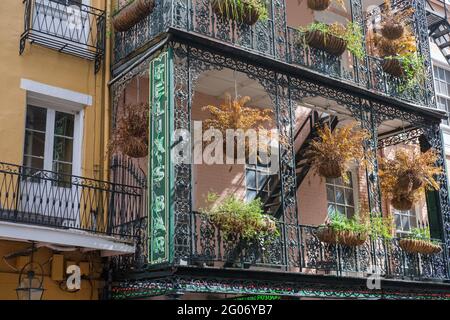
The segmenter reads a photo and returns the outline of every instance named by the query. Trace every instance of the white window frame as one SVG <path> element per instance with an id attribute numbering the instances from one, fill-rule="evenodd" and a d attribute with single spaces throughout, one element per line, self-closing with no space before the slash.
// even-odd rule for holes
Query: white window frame
<path id="1" fill-rule="evenodd" d="M 359 194 L 358 167 L 356 166 L 352 166 L 347 172 L 351 172 L 352 180 L 353 201 L 354 203 L 353 207 L 354 209 L 354 214 L 357 214 L 359 209 Z M 328 183 L 325 179 L 325 189 L 327 205 L 327 217 L 328 215 L 328 207 L 330 203 L 328 199 L 327 189 L 327 185 L 331 185 L 336 186 L 336 184 L 332 184 Z M 345 204 L 341 206 L 347 207 L 351 207 Z M 332 204 L 338 205 L 335 200 Z M 350 188 L 348 187 L 343 187 L 348 189 Z M 345 198 L 345 193 L 344 195 L 344 200 Z"/>
<path id="2" fill-rule="evenodd" d="M 392 204 L 391 206 L 391 213 L 394 218 L 394 222 L 395 230 L 396 235 L 399 236 L 411 234 L 411 224 L 410 226 L 410 230 L 406 231 L 398 229 L 396 224 L 395 223 L 395 216 L 398 215 L 406 216 L 415 218 L 415 224 L 416 226 L 412 228 L 416 228 L 419 224 L 418 214 L 421 210 L 416 206 L 418 205 L 413 206 L 410 210 L 407 210 L 412 212 L 412 214 L 408 215 L 401 213 L 405 211 L 398 210 L 392 207 Z"/>
<path id="3" fill-rule="evenodd" d="M 446 99 L 450 102 L 450 91 L 449 89 L 448 95 L 443 94 L 439 92 L 438 93 L 438 89 L 435 85 L 436 81 L 444 81 L 436 77 L 434 70 L 437 68 L 442 69 L 448 72 L 450 72 L 450 66 L 439 63 L 434 60 L 432 62 L 433 82 L 435 89 L 436 100 L 436 104 L 439 110 L 441 110 L 438 106 L 438 101 L 437 101 L 439 97 Z M 449 123 L 442 122 L 442 126 L 443 125 L 450 128 L 450 121 L 449 119 Z M 444 111 L 450 116 L 450 109 L 448 110 L 443 110 Z M 447 82 L 448 85 L 450 85 L 450 82 Z"/>

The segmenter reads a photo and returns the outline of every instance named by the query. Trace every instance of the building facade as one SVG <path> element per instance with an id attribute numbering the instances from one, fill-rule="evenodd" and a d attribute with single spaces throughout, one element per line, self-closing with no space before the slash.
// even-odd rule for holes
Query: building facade
<path id="1" fill-rule="evenodd" d="M 449 30 L 445 4 L 437 1 L 409 0 L 390 2 L 390 8 L 381 0 L 348 0 L 315 10 L 310 9 L 314 1 L 266 0 L 263 14 L 249 14 L 242 20 L 216 7 L 220 0 L 27 0 L 0 4 L 0 10 L 4 15 L 0 36 L 2 40 L 1 89 L 5 97 L 0 114 L 0 129 L 5 138 L 0 140 L 0 273 L 0 299 L 29 298 L 32 293 L 46 299 L 213 299 L 260 295 L 294 299 L 348 298 L 353 299 L 450 299 L 450 214 L 447 171 L 447 103 L 450 99 L 445 39 Z M 246 105 L 267 115 L 266 129 L 275 129 L 279 138 L 271 141 L 270 162 L 262 163 L 209 161 L 203 154 L 212 138 L 205 138 L 202 126 L 211 118 L 210 110 L 223 105 L 237 108 Z M 391 157 L 399 150 L 415 153 L 435 152 L 437 188 L 427 190 L 406 210 L 395 209 L 389 196 L 380 188 L 379 161 Z M 352 163 L 339 178 L 320 178 L 305 157 L 320 128 L 327 126 L 332 132 L 354 123 L 368 134 L 363 141 L 364 163 Z M 230 238 L 204 212 L 210 192 L 217 194 L 217 204 L 230 196 L 246 202 L 260 198 L 265 213 L 275 221 L 276 237 L 267 243 L 248 242 L 238 235 Z M 388 61 L 378 54 L 373 41 L 389 11 L 402 16 L 412 37 L 422 76 L 406 82 L 404 71 L 394 76 L 385 65 Z M 372 235 L 356 246 L 322 241 L 319 227 L 337 213 L 349 219 L 364 212 L 373 217 L 392 217 L 391 238 Z M 338 23 L 347 26 L 347 44 L 336 49 L 316 48 L 307 36 L 315 22 L 318 29 Z M 431 254 L 407 252 L 401 243 L 418 229 L 428 230 L 438 251 Z M 79 271 L 81 286 L 73 288 L 74 282 Z"/>
<path id="2" fill-rule="evenodd" d="M 344 1 L 344 8 L 333 3 L 327 10 L 312 10 L 309 1 L 291 1 L 269 0 L 266 5 L 268 18 L 241 20 L 217 9 L 217 1 L 187 0 L 157 0 L 144 17 L 128 28 L 114 33 L 111 91 L 112 114 L 111 123 L 112 131 L 121 126 L 121 114 L 131 106 L 145 104 L 150 105 L 150 155 L 135 160 L 119 153 L 112 158 L 111 176 L 119 183 L 128 181 L 147 190 L 142 216 L 122 216 L 120 226 L 138 239 L 135 255 L 112 258 L 111 299 L 220 298 L 259 294 L 296 298 L 329 298 L 448 299 L 448 245 L 449 223 L 446 160 L 441 125 L 446 116 L 438 107 L 434 87 L 439 79 L 433 76 L 430 42 L 434 20 L 427 2 L 421 1 L 392 1 L 389 8 L 381 1 Z M 270 172 L 262 165 L 206 163 L 196 152 L 198 124 L 211 118 L 207 108 L 226 104 L 229 95 L 236 98 L 247 96 L 251 98 L 249 104 L 272 112 L 272 124 L 279 134 L 277 173 Z M 388 158 L 399 149 L 423 152 L 434 150 L 439 155 L 436 165 L 444 170 L 436 176 L 440 188 L 428 191 L 409 209 L 395 210 L 388 196 L 380 188 L 378 159 Z M 236 239 L 230 241 L 216 224 L 202 214 L 206 195 L 211 191 L 217 194 L 220 201 L 230 195 L 247 200 L 261 198 L 265 212 L 276 218 L 279 237 L 269 245 L 261 246 Z M 353 165 L 343 178 L 320 179 L 305 161 L 305 153 L 323 123 L 333 130 L 355 121 L 370 134 L 363 144 L 368 165 Z M 422 80 L 407 85 L 400 75 L 388 71 L 370 39 L 376 36 L 388 10 L 404 16 L 424 68 Z M 325 244 L 318 236 L 319 227 L 334 211 L 350 218 L 367 204 L 371 214 L 394 219 L 393 239 L 387 241 L 374 237 L 355 247 L 339 244 Z M 350 22 L 361 31 L 362 52 L 355 53 L 350 47 L 338 53 L 315 47 L 305 38 L 306 26 L 319 22 L 326 25 Z M 443 249 L 439 254 L 411 254 L 402 249 L 401 240 L 418 228 L 427 228 Z M 116 17 L 132 7 L 119 1 L 116 5 Z M 367 283 L 376 278 L 380 287 L 374 288 Z"/>
<path id="3" fill-rule="evenodd" d="M 1 30 L 1 92 L 5 98 L 1 105 L 0 120 L 1 141 L 0 186 L 0 299 L 34 298 L 51 299 L 98 299 L 103 294 L 103 256 L 134 252 L 134 246 L 131 240 L 114 233 L 108 226 L 108 219 L 115 209 L 120 210 L 119 200 L 126 194 L 132 196 L 133 191 L 107 182 L 108 169 L 105 129 L 109 124 L 107 120 L 109 98 L 107 89 L 109 57 L 106 34 L 107 0 L 29 0 L 23 1 L 1 1 L 0 10 L 2 15 Z M 71 274 L 77 278 L 68 282 Z M 82 285 L 75 285 L 79 279 Z"/>

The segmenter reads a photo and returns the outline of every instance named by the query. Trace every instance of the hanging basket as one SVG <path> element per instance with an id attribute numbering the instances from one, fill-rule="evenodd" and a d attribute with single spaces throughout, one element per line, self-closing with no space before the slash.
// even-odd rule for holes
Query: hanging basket
<path id="1" fill-rule="evenodd" d="M 115 31 L 119 32 L 123 32 L 128 30 L 138 23 L 140 21 L 153 12 L 155 5 L 155 0 L 135 0 L 121 9 L 118 13 L 112 17 L 112 23 Z"/>
<path id="2" fill-rule="evenodd" d="M 343 167 L 340 162 L 334 161 L 329 161 L 327 162 L 323 162 L 318 166 L 317 170 L 320 176 L 324 177 L 325 178 L 335 179 L 341 177 L 343 173 Z"/>
<path id="3" fill-rule="evenodd" d="M 142 103 L 140 104 L 132 104 L 123 106 L 119 111 L 117 119 L 117 125 L 115 129 L 109 146 L 110 152 L 120 152 L 132 158 L 143 158 L 148 156 L 149 150 L 149 112 L 150 108 L 148 103 Z"/>
<path id="4" fill-rule="evenodd" d="M 399 23 L 385 22 L 382 27 L 381 32 L 383 36 L 384 37 L 390 40 L 396 40 L 402 37 L 402 36 L 404 32 L 404 26 Z"/>
<path id="5" fill-rule="evenodd" d="M 366 241 L 368 237 L 369 236 L 365 233 L 360 233 L 349 231 L 341 231 L 343 232 L 338 232 L 338 241 L 339 243 L 347 246 L 354 247 L 363 245 Z"/>
<path id="6" fill-rule="evenodd" d="M 419 179 L 417 177 L 414 173 L 415 172 L 408 171 L 410 172 L 407 172 L 402 176 L 398 178 L 396 186 L 396 191 L 397 189 L 399 193 L 406 193 L 404 194 L 410 193 L 417 190 L 423 186 L 423 182 Z"/>
<path id="7" fill-rule="evenodd" d="M 441 246 L 438 245 L 426 240 L 425 240 L 405 238 L 399 240 L 399 245 L 405 252 L 418 254 L 416 253 L 425 254 L 436 254 L 441 252 L 442 250 Z"/>
<path id="8" fill-rule="evenodd" d="M 241 23 L 249 25 L 253 25 L 259 20 L 260 16 L 260 12 L 249 2 L 245 0 L 242 0 L 243 9 L 241 15 L 237 16 L 232 13 L 235 11 L 234 5 L 232 1 L 220 0 L 212 0 L 211 4 L 213 12 L 218 16 L 223 18 L 227 20 L 236 20 Z"/>
<path id="9" fill-rule="evenodd" d="M 319 240 L 324 243 L 330 244 L 334 244 L 338 243 L 338 239 L 337 234 L 331 227 L 327 226 L 323 226 L 318 228 L 316 235 Z"/>
<path id="10" fill-rule="evenodd" d="M 382 68 L 384 72 L 396 77 L 402 77 L 406 74 L 405 73 L 404 69 L 400 61 L 396 59 L 388 59 L 384 58 L 382 64 Z"/>
<path id="11" fill-rule="evenodd" d="M 321 11 L 326 10 L 329 6 L 331 1 L 329 0 L 308 0 L 307 3 L 308 8 L 309 8 L 315 11 Z"/>
<path id="12" fill-rule="evenodd" d="M 394 197 L 391 201 L 391 205 L 396 209 L 402 211 L 407 211 L 411 209 L 414 203 L 414 202 L 411 196 L 407 194 L 406 195 L 402 194 Z"/>
<path id="13" fill-rule="evenodd" d="M 343 54 L 347 48 L 347 41 L 341 38 L 328 34 L 324 34 L 322 31 L 316 30 L 306 32 L 305 38 L 306 42 L 309 46 L 317 49 L 322 50 L 330 54 L 335 56 L 339 56 Z"/>

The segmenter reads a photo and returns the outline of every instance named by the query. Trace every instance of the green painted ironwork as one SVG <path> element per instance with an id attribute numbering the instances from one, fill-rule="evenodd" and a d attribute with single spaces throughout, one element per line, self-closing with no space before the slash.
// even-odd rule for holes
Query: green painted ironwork
<path id="1" fill-rule="evenodd" d="M 173 115 L 171 81 L 171 71 L 172 53 L 170 48 L 152 60 L 150 64 L 150 106 L 151 110 L 150 133 L 149 176 L 149 197 L 150 201 L 149 212 L 149 250 L 148 259 L 149 264 L 154 265 L 166 264 L 172 262 L 173 250 L 172 232 L 173 228 L 173 210 L 171 198 L 171 191 L 173 188 L 173 175 L 171 171 L 170 146 L 173 129 Z"/>

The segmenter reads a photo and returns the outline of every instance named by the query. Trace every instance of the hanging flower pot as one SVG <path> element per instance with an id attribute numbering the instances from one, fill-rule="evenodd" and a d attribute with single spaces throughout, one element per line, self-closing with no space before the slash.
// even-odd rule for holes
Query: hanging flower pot
<path id="1" fill-rule="evenodd" d="M 423 182 L 417 175 L 415 171 L 411 170 L 407 170 L 402 176 L 398 177 L 398 179 L 396 187 L 399 193 L 405 193 L 405 194 L 413 192 L 417 190 L 423 186 Z"/>
<path id="2" fill-rule="evenodd" d="M 418 253 L 423 254 L 436 254 L 441 252 L 442 250 L 441 246 L 438 245 L 426 240 L 410 238 L 399 239 L 399 246 L 406 252 L 416 254 Z"/>
<path id="3" fill-rule="evenodd" d="M 331 244 L 336 244 L 338 241 L 338 236 L 334 229 L 328 226 L 321 226 L 323 227 L 319 227 L 316 233 L 316 235 L 319 240 L 324 243 Z"/>
<path id="4" fill-rule="evenodd" d="M 369 137 L 368 131 L 364 130 L 356 129 L 357 123 L 351 123 L 344 126 L 336 128 L 332 131 L 326 123 L 323 128 L 319 127 L 317 130 L 317 137 L 312 140 L 308 149 L 305 154 L 305 157 L 315 173 L 324 178 L 338 178 L 343 176 L 353 162 L 362 160 L 364 156 L 363 141 Z"/>
<path id="5" fill-rule="evenodd" d="M 317 169 L 319 175 L 325 178 L 335 179 L 340 177 L 343 175 L 344 167 L 343 169 L 343 164 L 336 161 L 328 161 L 330 162 L 325 162 L 320 164 Z"/>
<path id="6" fill-rule="evenodd" d="M 363 245 L 366 241 L 368 237 L 368 233 L 362 233 L 351 231 L 342 231 L 338 233 L 338 241 L 339 243 L 347 246 L 354 247 Z"/>
<path id="7" fill-rule="evenodd" d="M 266 10 L 258 0 L 241 0 L 238 5 L 237 1 L 229 0 L 211 0 L 211 6 L 213 11 L 216 15 L 228 20 L 233 20 L 249 25 L 253 25 L 260 19 L 264 9 Z"/>
<path id="8" fill-rule="evenodd" d="M 135 25 L 140 21 L 153 12 L 155 5 L 155 0 L 135 0 L 127 5 L 116 14 L 112 18 L 112 23 L 115 31 L 119 32 L 123 32 L 128 30 Z"/>
<path id="9" fill-rule="evenodd" d="M 148 156 L 149 148 L 149 104 L 145 103 L 134 105 L 125 105 L 118 114 L 117 125 L 114 131 L 112 139 L 110 143 L 110 151 L 122 153 L 132 158 L 143 158 Z"/>
<path id="10" fill-rule="evenodd" d="M 396 40 L 402 37 L 404 33 L 404 27 L 402 23 L 398 23 L 394 21 L 386 21 L 383 25 L 381 31 L 382 35 L 386 38 L 390 40 Z"/>
<path id="11" fill-rule="evenodd" d="M 382 68 L 384 72 L 396 77 L 403 77 L 405 74 L 405 72 L 402 64 L 399 60 L 394 58 L 390 59 L 384 58 L 382 64 Z"/>
<path id="12" fill-rule="evenodd" d="M 339 56 L 343 54 L 347 48 L 347 41 L 342 38 L 336 36 L 328 33 L 325 33 L 319 30 L 313 30 L 307 32 L 305 38 L 306 42 L 309 46 L 317 49 L 322 50 L 330 54 L 335 56 Z"/>
<path id="13" fill-rule="evenodd" d="M 307 3 L 308 8 L 309 8 L 316 11 L 321 11 L 325 10 L 330 6 L 331 0 L 308 0 Z"/>
<path id="14" fill-rule="evenodd" d="M 398 210 L 403 211 L 407 211 L 411 209 L 414 203 L 414 201 L 413 197 L 409 194 L 400 194 L 391 199 L 391 206 Z"/>

